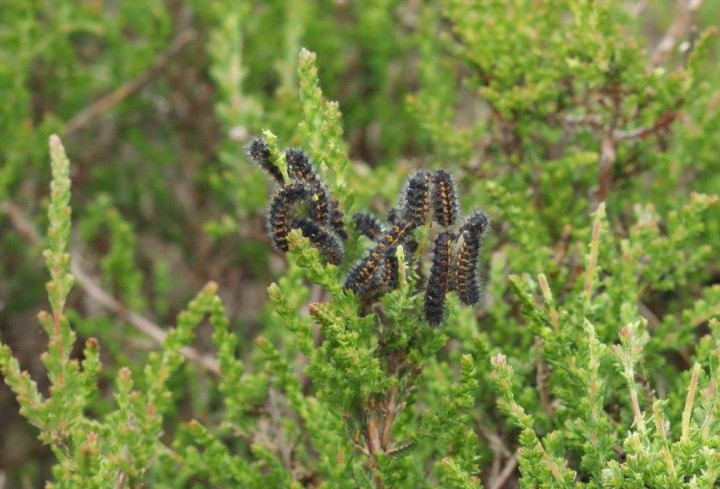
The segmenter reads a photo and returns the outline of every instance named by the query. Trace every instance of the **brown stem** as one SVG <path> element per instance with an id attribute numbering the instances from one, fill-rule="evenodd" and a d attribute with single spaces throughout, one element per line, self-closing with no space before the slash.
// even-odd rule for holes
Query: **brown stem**
<path id="1" fill-rule="evenodd" d="M 378 424 L 377 415 L 374 409 L 371 409 L 368 414 L 367 434 L 368 440 L 368 446 L 370 454 L 373 455 L 383 450 L 380 439 Z"/>
<path id="2" fill-rule="evenodd" d="M 77 260 L 72 260 L 71 265 L 71 273 L 75 276 L 76 280 L 87 296 L 109 311 L 116 314 L 140 331 L 154 340 L 161 346 L 164 342 L 166 332 L 150 320 L 128 308 L 101 287 L 82 269 Z M 218 360 L 212 356 L 202 354 L 192 347 L 185 346 L 179 352 L 190 361 L 202 367 L 215 375 L 220 375 L 220 368 Z"/>
<path id="3" fill-rule="evenodd" d="M 665 62 L 669 56 L 672 50 L 684 33 L 688 30 L 692 23 L 694 15 L 703 4 L 703 0 L 679 0 L 677 8 L 678 12 L 673 23 L 660 41 L 656 46 L 651 56 L 648 69 L 651 71 Z"/>
<path id="4" fill-rule="evenodd" d="M 189 29 L 180 32 L 171 42 L 167 50 L 160 54 L 150 68 L 125 83 L 113 91 L 105 95 L 75 115 L 66 125 L 64 131 L 64 137 L 70 136 L 102 114 L 110 110 L 132 94 L 139 91 L 162 73 L 172 59 L 197 37 L 197 33 L 193 30 Z"/>
<path id="5" fill-rule="evenodd" d="M 671 110 L 663 115 L 650 126 L 637 128 L 632 130 L 614 131 L 613 135 L 616 140 L 639 139 L 643 139 L 651 135 L 656 133 L 669 126 L 678 118 L 679 114 L 676 110 Z"/>
<path id="6" fill-rule="evenodd" d="M 609 194 L 612 183 L 612 176 L 613 170 L 616 160 L 617 140 L 610 134 L 606 134 L 603 138 L 601 144 L 601 150 L 599 166 L 598 185 L 598 190 L 595 198 L 596 202 L 605 202 Z"/>
<path id="7" fill-rule="evenodd" d="M 643 139 L 660 131 L 668 127 L 678 118 L 679 114 L 676 110 L 671 110 L 663 115 L 650 126 L 627 130 L 611 129 L 607 130 L 603 136 L 601 143 L 598 183 L 598 190 L 595 199 L 597 203 L 607 201 L 608 196 L 612 185 L 612 176 L 617 157 L 617 146 L 619 141 L 637 139 Z M 616 100 L 616 107 L 620 103 Z"/>
<path id="8" fill-rule="evenodd" d="M 71 263 L 71 273 L 75 278 L 77 283 L 86 295 L 91 299 L 109 311 L 116 314 L 162 346 L 166 335 L 162 328 L 143 316 L 131 310 L 96 283 L 83 269 L 77 260 L 73 259 Z M 31 245 L 36 246 L 41 243 L 41 238 L 31 221 L 27 219 L 20 207 L 7 199 L 0 206 L 8 215 L 13 225 Z M 202 354 L 190 346 L 181 348 L 180 352 L 184 357 L 216 375 L 220 374 L 219 362 L 215 357 Z"/>
<path id="9" fill-rule="evenodd" d="M 381 444 L 377 416 L 377 412 L 373 402 L 366 404 L 367 425 L 366 430 L 367 451 L 368 450 L 370 466 L 373 471 L 375 483 L 378 488 L 384 488 L 384 483 L 378 471 L 377 454 L 383 451 Z"/>
<path id="10" fill-rule="evenodd" d="M 586 127 L 596 129 L 603 128 L 603 121 L 601 116 L 597 114 L 588 114 L 586 115 L 565 115 L 560 121 L 563 125 L 571 128 L 578 127 Z"/>
<path id="11" fill-rule="evenodd" d="M 398 391 L 398 387 L 396 383 L 392 388 L 385 407 L 385 416 L 383 422 L 383 427 L 380 442 L 384 450 L 387 450 L 391 441 L 393 423 L 398 409 L 396 402 Z"/>
<path id="12" fill-rule="evenodd" d="M 491 489 L 502 489 L 510 477 L 515 471 L 517 464 L 518 454 L 514 453 L 508 460 L 500 473 L 496 477 L 489 481 L 488 486 Z"/>

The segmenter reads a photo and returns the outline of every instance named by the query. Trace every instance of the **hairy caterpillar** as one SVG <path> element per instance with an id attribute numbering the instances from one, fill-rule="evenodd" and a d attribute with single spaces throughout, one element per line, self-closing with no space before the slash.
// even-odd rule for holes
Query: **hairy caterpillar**
<path id="1" fill-rule="evenodd" d="M 271 152 L 265 140 L 261 138 L 255 138 L 250 143 L 247 148 L 250 159 L 260 166 L 281 185 L 285 183 L 283 176 L 279 169 L 271 160 Z"/>
<path id="2" fill-rule="evenodd" d="M 353 214 L 353 220 L 358 231 L 363 235 L 375 241 L 377 241 L 381 239 L 383 235 L 383 227 L 380 221 L 372 214 L 367 212 L 362 212 Z"/>
<path id="3" fill-rule="evenodd" d="M 431 325 L 435 326 L 441 323 L 444 317 L 445 296 L 449 289 L 449 285 L 452 256 L 452 247 L 455 240 L 455 234 L 449 231 L 443 231 L 436 239 L 434 245 L 434 253 L 431 270 L 426 289 L 424 300 L 424 311 L 426 319 Z"/>
<path id="4" fill-rule="evenodd" d="M 384 261 L 384 257 L 381 251 L 376 247 L 369 252 L 349 274 L 344 285 L 345 290 L 350 290 L 356 293 L 362 293 L 371 290 L 376 287 L 380 280 Z"/>
<path id="5" fill-rule="evenodd" d="M 287 236 L 290 230 L 290 221 L 289 212 L 292 207 L 303 202 L 309 196 L 309 190 L 307 186 L 295 183 L 282 187 L 274 194 L 268 212 L 268 229 L 273 245 L 277 250 L 286 252 L 288 251 Z"/>
<path id="6" fill-rule="evenodd" d="M 437 170 L 433 176 L 433 194 L 432 199 L 434 220 L 441 225 L 445 227 L 454 225 L 458 214 L 458 201 L 455 183 L 451 175 L 446 170 Z"/>
<path id="7" fill-rule="evenodd" d="M 474 305 L 480 300 L 480 287 L 477 272 L 477 263 L 484 233 L 487 229 L 489 222 L 485 214 L 479 211 L 469 217 L 462 226 L 453 269 L 453 277 L 454 287 L 461 301 L 467 305 Z"/>
<path id="8" fill-rule="evenodd" d="M 426 171 L 419 171 L 408 179 L 404 187 L 402 195 L 402 220 L 411 224 L 416 227 L 424 225 L 427 219 L 430 208 L 430 194 L 431 174 Z"/>
<path id="9" fill-rule="evenodd" d="M 320 224 L 309 218 L 300 218 L 291 222 L 290 227 L 294 229 L 300 229 L 305 237 L 307 237 L 310 241 L 323 255 L 331 263 L 337 265 L 343 261 L 344 257 L 344 250 L 342 242 L 332 233 Z"/>

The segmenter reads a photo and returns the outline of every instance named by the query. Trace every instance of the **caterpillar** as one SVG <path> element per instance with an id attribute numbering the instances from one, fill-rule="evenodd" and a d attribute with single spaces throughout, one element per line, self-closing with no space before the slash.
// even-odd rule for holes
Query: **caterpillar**
<path id="1" fill-rule="evenodd" d="M 347 240 L 348 236 L 344 221 L 344 217 L 342 211 L 340 210 L 339 203 L 336 199 L 331 197 L 329 200 L 330 212 L 329 223 L 335 232 L 343 241 Z"/>
<path id="2" fill-rule="evenodd" d="M 384 251 L 388 248 L 404 242 L 406 238 L 415 227 L 411 222 L 403 221 L 398 224 L 393 225 L 391 229 L 387 230 L 378 243 L 377 247 L 382 251 Z"/>
<path id="3" fill-rule="evenodd" d="M 312 219 L 303 217 L 292 221 L 290 227 L 294 229 L 300 229 L 305 237 L 307 237 L 310 241 L 323 255 L 331 263 L 337 265 L 343 261 L 344 257 L 344 248 L 342 243 L 336 236 L 321 225 Z"/>
<path id="4" fill-rule="evenodd" d="M 456 291 L 462 303 L 468 305 L 472 305 L 478 302 L 480 298 L 480 292 L 476 269 L 479 252 L 479 243 L 469 237 L 468 232 L 463 232 L 459 240 L 453 268 L 453 287 Z"/>
<path id="5" fill-rule="evenodd" d="M 392 247 L 387 249 L 385 253 L 383 267 L 384 267 L 383 274 L 383 287 L 385 291 L 388 291 L 397 289 L 399 285 L 399 263 L 397 255 L 397 246 Z"/>
<path id="6" fill-rule="evenodd" d="M 322 184 L 318 183 L 310 188 L 309 203 L 309 213 L 311 218 L 322 224 L 325 224 L 329 222 L 331 217 L 329 196 L 327 191 Z"/>
<path id="7" fill-rule="evenodd" d="M 263 168 L 272 177 L 279 183 L 283 185 L 285 182 L 282 174 L 277 166 L 275 166 L 271 160 L 271 153 L 266 141 L 262 138 L 254 138 L 247 147 L 247 151 L 250 159 Z"/>
<path id="8" fill-rule="evenodd" d="M 424 300 L 424 312 L 427 322 L 434 326 L 439 325 L 444 318 L 445 296 L 449 289 L 449 285 L 452 256 L 452 248 L 455 237 L 454 233 L 447 231 L 443 231 L 436 239 L 434 245 L 434 253 L 431 270 L 426 289 Z"/>
<path id="9" fill-rule="evenodd" d="M 384 257 L 381 251 L 376 247 L 369 252 L 349 274 L 344 285 L 345 290 L 350 290 L 358 294 L 366 292 L 375 288 L 380 281 L 384 263 Z"/>
<path id="10" fill-rule="evenodd" d="M 436 222 L 445 227 L 454 225 L 458 214 L 458 201 L 455 182 L 451 175 L 446 170 L 437 170 L 433 176 L 433 193 L 432 197 L 433 213 L 433 217 Z"/>
<path id="11" fill-rule="evenodd" d="M 430 210 L 430 192 L 431 174 L 426 171 L 419 171 L 407 180 L 404 186 L 402 196 L 402 220 L 411 224 L 416 227 L 424 225 Z"/>
<path id="12" fill-rule="evenodd" d="M 469 217 L 462 226 L 453 268 L 453 277 L 454 287 L 462 303 L 469 305 L 475 305 L 480 300 L 480 287 L 477 272 L 477 263 L 484 233 L 487 229 L 489 222 L 485 214 L 479 211 Z"/>
<path id="13" fill-rule="evenodd" d="M 285 151 L 285 156 L 289 172 L 296 180 L 313 186 L 321 183 L 312 164 L 310 163 L 309 158 L 305 152 L 301 150 L 289 149 Z"/>
<path id="14" fill-rule="evenodd" d="M 336 234 L 344 241 L 347 239 L 348 235 L 345 227 L 343 214 L 340 210 L 338 201 L 330 196 L 325 186 L 319 178 L 306 153 L 301 150 L 288 149 L 285 154 L 289 172 L 297 180 L 307 184 L 313 189 L 314 195 L 310 208 L 311 217 L 319 222 L 330 224 Z"/>
<path id="15" fill-rule="evenodd" d="M 475 211 L 472 215 L 467 217 L 460 230 L 462 232 L 468 231 L 470 239 L 481 241 L 490 223 L 486 214 L 481 211 Z"/>
<path id="16" fill-rule="evenodd" d="M 288 252 L 287 236 L 290 230 L 289 213 L 291 207 L 300 203 L 307 199 L 310 191 L 306 185 L 295 183 L 280 188 L 273 197 L 268 212 L 268 231 L 270 235 L 273 246 L 279 251 Z"/>
<path id="17" fill-rule="evenodd" d="M 381 239 L 383 234 L 383 227 L 380 221 L 373 215 L 367 212 L 362 212 L 353 214 L 353 220 L 358 231 L 363 235 L 374 241 L 377 241 Z"/>

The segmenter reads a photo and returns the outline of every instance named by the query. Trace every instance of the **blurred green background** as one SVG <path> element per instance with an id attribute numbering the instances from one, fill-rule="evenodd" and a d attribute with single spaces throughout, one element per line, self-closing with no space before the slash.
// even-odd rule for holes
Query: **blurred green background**
<path id="1" fill-rule="evenodd" d="M 47 342 L 35 315 L 46 306 L 46 274 L 41 257 L 50 170 L 46 142 L 51 132 L 60 134 L 72 162 L 73 254 L 92 279 L 126 306 L 162 325 L 172 325 L 177 312 L 209 280 L 216 281 L 237 334 L 251 340 L 263 326 L 267 285 L 284 270 L 284 258 L 270 250 L 264 230 L 265 176 L 245 160 L 244 147 L 250 137 L 270 128 L 284 147 L 305 145 L 297 126 L 304 118 L 298 95 L 297 55 L 303 46 L 317 54 L 318 76 L 326 98 L 339 101 L 345 140 L 354 167 L 349 183 L 354 195 L 354 209 L 388 210 L 403 178 L 412 168 L 446 166 L 459 176 L 465 209 L 487 208 L 496 223 L 485 259 L 490 260 L 488 299 L 477 315 L 489 327 L 517 314 L 517 306 L 504 300 L 507 273 L 547 273 L 560 298 L 575 285 L 578 254 L 567 243 L 581 238 L 599 193 L 607 200 L 612 232 L 622 237 L 633 223 L 657 211 L 664 215 L 681 206 L 691 193 L 720 191 L 720 76 L 717 38 L 708 38 L 696 60 L 689 57 L 707 29 L 720 19 L 720 2 L 707 1 L 685 27 L 656 72 L 646 66 L 669 27 L 684 15 L 681 1 L 606 1 L 608 16 L 597 20 L 598 30 L 582 37 L 570 17 L 581 2 L 505 1 L 474 2 L 362 1 L 79 0 L 75 1 L 2 0 L 0 12 L 0 335 L 43 388 L 47 387 L 39 357 Z M 716 207 L 706 215 L 708 230 L 682 243 L 689 255 L 673 255 L 680 269 L 663 287 L 664 276 L 647 275 L 655 284 L 640 294 L 651 316 L 658 318 L 681 309 L 719 281 L 720 216 Z M 41 487 L 54 457 L 20 416 L 11 392 L 0 382 L 0 479 L 9 487 Z M 78 333 L 100 337 L 108 379 L 119 365 L 138 365 L 155 345 L 116 314 L 109 313 L 78 286 L 69 299 Z M 617 162 L 604 183 L 598 181 L 603 125 L 611 120 L 622 130 L 650 127 L 648 135 L 617 146 Z M 191 385 L 180 397 L 176 417 L 200 417 L 212 407 L 196 399 L 203 386 Z M 202 351 L 209 349 L 208 331 L 201 331 L 195 346 Z M 619 107 L 607 106 L 616 85 L 624 98 Z M 692 342 L 692 333 L 677 348 L 679 358 Z M 689 61 L 693 77 L 683 77 Z M 496 344 L 516 341 L 510 334 Z"/>

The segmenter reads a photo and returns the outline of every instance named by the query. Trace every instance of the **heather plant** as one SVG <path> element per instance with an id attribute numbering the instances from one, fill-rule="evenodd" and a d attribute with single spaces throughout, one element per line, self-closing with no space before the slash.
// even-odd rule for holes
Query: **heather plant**
<path id="1" fill-rule="evenodd" d="M 0 225 L 0 373 L 8 389 L 0 390 L 0 488 L 5 487 L 641 487 L 716 487 L 720 478 L 718 382 L 720 378 L 720 210 L 718 77 L 717 4 L 679 1 L 672 12 L 657 2 L 582 1 L 312 2 L 187 1 L 175 2 L 7 3 L 0 11 L 0 99 Z"/>

